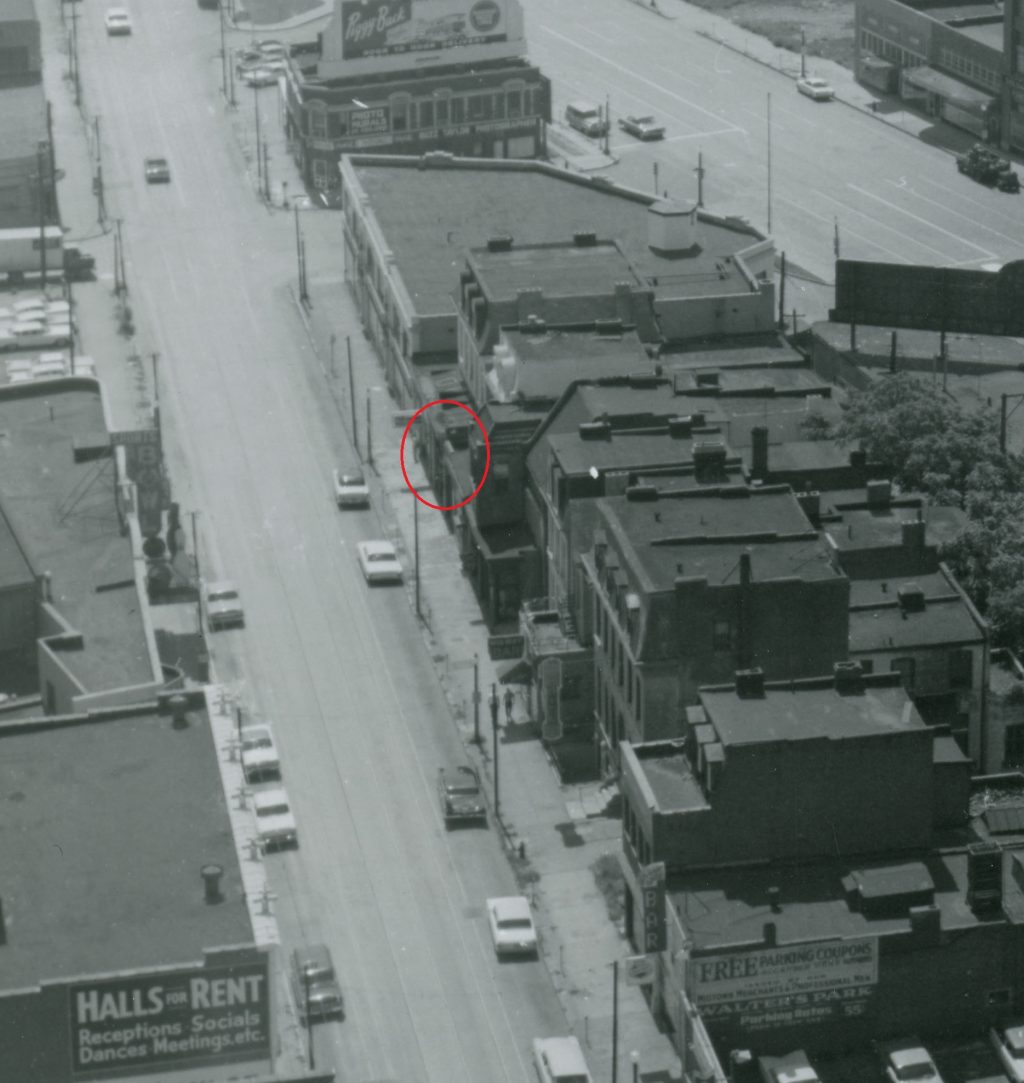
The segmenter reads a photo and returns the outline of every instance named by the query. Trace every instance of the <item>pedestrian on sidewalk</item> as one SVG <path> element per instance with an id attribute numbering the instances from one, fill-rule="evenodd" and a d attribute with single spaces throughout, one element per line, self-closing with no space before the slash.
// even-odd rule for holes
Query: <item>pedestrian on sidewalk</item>
<path id="1" fill-rule="evenodd" d="M 513 721 L 514 694 L 511 688 L 507 686 L 504 696 L 504 702 L 506 718 L 506 724 L 511 725 Z"/>

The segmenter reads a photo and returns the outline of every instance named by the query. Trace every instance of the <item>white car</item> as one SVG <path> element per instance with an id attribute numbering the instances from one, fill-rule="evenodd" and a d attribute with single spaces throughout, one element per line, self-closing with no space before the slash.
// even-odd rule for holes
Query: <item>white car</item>
<path id="1" fill-rule="evenodd" d="M 254 68 L 247 68 L 241 71 L 239 75 L 240 80 L 248 86 L 257 87 L 264 87 L 276 85 L 279 78 L 278 74 L 266 67 L 258 67 Z"/>
<path id="2" fill-rule="evenodd" d="M 365 478 L 361 473 L 350 471 L 346 472 L 336 468 L 333 472 L 334 491 L 336 503 L 339 508 L 356 507 L 368 507 L 370 503 L 370 490 Z"/>
<path id="3" fill-rule="evenodd" d="M 761 1075 L 765 1083 L 820 1083 L 819 1077 L 802 1050 L 798 1050 L 783 1056 L 767 1056 L 759 1058 Z"/>
<path id="4" fill-rule="evenodd" d="M 240 736 L 241 740 L 241 761 L 246 781 L 256 781 L 268 775 L 280 778 L 281 766 L 279 757 L 270 726 L 261 724 L 242 728 Z"/>
<path id="5" fill-rule="evenodd" d="M 1002 1063 L 1004 1071 L 1014 1083 L 1024 1083 L 1024 1023 L 1018 1022 L 997 1030 L 991 1030 L 990 1035 L 994 1048 Z"/>
<path id="6" fill-rule="evenodd" d="M 202 596 L 203 607 L 206 614 L 206 623 L 211 632 L 227 627 L 244 625 L 244 614 L 237 589 L 230 580 L 223 580 L 204 584 Z"/>
<path id="7" fill-rule="evenodd" d="M 901 1041 L 889 1042 L 884 1044 L 886 1074 L 891 1083 L 944 1083 L 929 1054 L 917 1038 L 908 1038 Z"/>
<path id="8" fill-rule="evenodd" d="M 104 20 L 107 34 L 111 36 L 124 35 L 130 35 L 132 31 L 131 19 L 127 10 L 121 7 L 108 8 Z"/>
<path id="9" fill-rule="evenodd" d="M 542 1083 L 593 1083 L 578 1041 L 574 1036 L 543 1039 L 534 1039 L 533 1046 L 535 1068 Z"/>
<path id="10" fill-rule="evenodd" d="M 259 841 L 264 850 L 297 845 L 297 824 L 291 811 L 287 793 L 282 787 L 258 792 L 253 795 Z"/>
<path id="11" fill-rule="evenodd" d="M 498 956 L 521 954 L 536 955 L 538 947 L 537 936 L 532 917 L 528 900 L 523 896 L 489 898 L 486 902 L 487 912 L 493 944 Z"/>
<path id="12" fill-rule="evenodd" d="M 807 76 L 797 79 L 797 91 L 817 101 L 825 101 L 832 100 L 835 96 L 835 90 L 827 81 L 818 77 Z"/>
<path id="13" fill-rule="evenodd" d="M 403 572 L 394 547 L 391 543 L 383 540 L 372 540 L 357 543 L 358 558 L 365 578 L 371 584 L 382 582 L 400 583 L 403 578 Z"/>

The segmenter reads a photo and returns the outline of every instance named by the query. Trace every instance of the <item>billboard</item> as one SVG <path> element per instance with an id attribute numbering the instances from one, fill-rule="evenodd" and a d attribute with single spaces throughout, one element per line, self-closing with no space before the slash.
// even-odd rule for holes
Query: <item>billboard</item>
<path id="1" fill-rule="evenodd" d="M 665 904 L 666 882 L 666 867 L 663 861 L 641 867 L 639 879 L 641 892 L 643 927 L 642 945 L 644 953 L 652 953 L 666 950 L 666 915 Z"/>
<path id="2" fill-rule="evenodd" d="M 693 957 L 688 963 L 690 995 L 708 1026 L 748 1031 L 849 1019 L 865 1015 L 878 981 L 878 938 L 869 937 L 761 949 L 754 952 Z"/>
<path id="3" fill-rule="evenodd" d="M 342 58 L 348 61 L 372 57 L 388 57 L 449 48 L 499 43 L 508 40 L 508 28 L 506 24 L 505 0 L 388 0 L 340 0 Z"/>
<path id="4" fill-rule="evenodd" d="M 836 304 L 829 317 L 835 321 L 884 327 L 929 330 L 952 333 L 1024 336 L 1024 261 L 1009 262 L 997 272 L 967 269 L 840 260 L 836 264 Z"/>
<path id="5" fill-rule="evenodd" d="M 72 1075 L 81 1078 L 188 1068 L 234 1061 L 271 1059 L 268 961 L 265 955 L 248 963 L 221 964 L 128 977 L 80 982 L 69 986 L 69 1009 Z"/>
<path id="6" fill-rule="evenodd" d="M 160 534 L 162 527 L 162 511 L 167 502 L 167 496 L 159 432 L 155 429 L 116 431 L 110 434 L 111 443 L 125 446 L 126 475 L 137 487 L 137 507 L 140 532 L 145 536 Z"/>

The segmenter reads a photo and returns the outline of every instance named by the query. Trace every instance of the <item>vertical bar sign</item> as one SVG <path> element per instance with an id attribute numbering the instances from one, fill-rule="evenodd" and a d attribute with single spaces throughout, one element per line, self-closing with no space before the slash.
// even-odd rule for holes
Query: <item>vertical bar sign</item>
<path id="1" fill-rule="evenodd" d="M 665 891 L 666 870 L 664 862 L 658 862 L 642 867 L 640 875 L 641 903 L 643 926 L 643 953 L 659 952 L 666 949 Z"/>

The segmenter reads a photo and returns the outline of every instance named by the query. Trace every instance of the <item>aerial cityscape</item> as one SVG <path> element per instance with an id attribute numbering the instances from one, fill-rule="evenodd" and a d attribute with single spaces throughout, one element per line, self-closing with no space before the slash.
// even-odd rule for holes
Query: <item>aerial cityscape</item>
<path id="1" fill-rule="evenodd" d="M 0 1083 L 1024 1083 L 1024 141 L 1024 0 L 114 0 L 1 0 L 0 42 Z"/>

